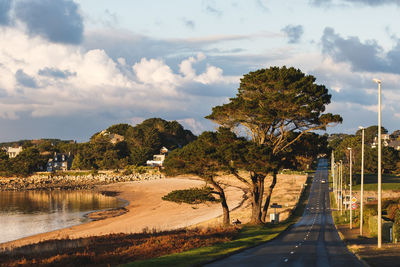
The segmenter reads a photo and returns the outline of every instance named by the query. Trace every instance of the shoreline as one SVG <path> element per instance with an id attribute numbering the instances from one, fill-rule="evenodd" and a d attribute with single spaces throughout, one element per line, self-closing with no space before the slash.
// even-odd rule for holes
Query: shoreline
<path id="1" fill-rule="evenodd" d="M 90 212 L 86 215 L 96 217 L 89 222 L 70 227 L 35 235 L 0 244 L 0 251 L 8 251 L 14 248 L 37 243 L 47 240 L 58 239 L 76 239 L 84 237 L 97 236 L 111 234 L 124 233 L 129 234 L 152 230 L 160 231 L 167 230 L 173 230 L 195 225 L 219 216 L 223 213 L 220 203 L 210 204 L 211 203 L 192 205 L 183 203 L 179 204 L 172 202 L 162 200 L 161 197 L 173 190 L 186 189 L 192 187 L 200 187 L 206 183 L 202 180 L 185 177 L 185 179 L 181 178 L 172 178 L 152 180 L 116 183 L 98 186 L 94 189 L 101 194 L 102 191 L 120 193 L 115 196 L 127 202 L 127 205 L 122 209 L 115 209 Z M 230 209 L 237 208 L 242 202 L 243 191 L 233 186 L 228 186 L 226 189 Z"/>

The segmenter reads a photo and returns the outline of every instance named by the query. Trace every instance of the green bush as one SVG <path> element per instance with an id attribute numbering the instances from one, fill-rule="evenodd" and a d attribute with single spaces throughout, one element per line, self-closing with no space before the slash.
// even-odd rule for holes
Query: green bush
<path id="1" fill-rule="evenodd" d="M 378 216 L 370 216 L 367 220 L 367 222 L 369 233 L 371 237 L 377 237 L 377 228 Z"/>
<path id="2" fill-rule="evenodd" d="M 135 173 L 142 174 L 153 171 L 152 170 L 152 167 L 146 166 L 140 166 L 132 165 L 128 165 L 127 167 L 126 165 L 124 172 L 123 170 L 123 175 L 130 175 Z"/>
<path id="3" fill-rule="evenodd" d="M 213 189 L 209 187 L 204 187 L 202 188 L 193 188 L 181 190 L 175 190 L 162 197 L 163 200 L 179 203 L 198 204 L 203 203 L 208 201 L 213 202 L 219 202 L 212 194 Z"/>
<path id="4" fill-rule="evenodd" d="M 395 242 L 400 242 L 400 209 L 397 209 L 394 214 L 394 217 L 393 232 Z"/>

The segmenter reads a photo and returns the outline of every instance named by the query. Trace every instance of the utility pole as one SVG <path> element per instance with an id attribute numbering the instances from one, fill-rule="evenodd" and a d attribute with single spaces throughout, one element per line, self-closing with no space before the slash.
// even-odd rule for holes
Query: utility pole
<path id="1" fill-rule="evenodd" d="M 378 248 L 381 248 L 382 240 L 382 212 L 381 193 L 381 185 L 382 181 L 381 170 L 381 80 L 375 79 L 374 78 L 374 82 L 378 83 Z"/>
<path id="2" fill-rule="evenodd" d="M 341 159 L 340 162 L 340 212 L 342 216 L 343 210 L 343 192 L 342 194 L 343 186 L 343 163 Z"/>
<path id="3" fill-rule="evenodd" d="M 350 202 L 349 206 L 350 212 L 350 219 L 349 228 L 352 229 L 352 204 L 351 206 L 352 200 L 352 148 L 349 147 L 350 155 L 349 154 L 350 162 L 350 174 L 349 178 L 350 188 Z"/>
<path id="4" fill-rule="evenodd" d="M 365 128 L 360 126 L 359 128 L 362 130 L 362 149 L 361 168 L 361 187 L 360 212 L 360 236 L 364 235 L 363 234 L 363 207 L 364 203 L 363 194 L 364 188 L 363 190 L 364 184 L 364 137 L 364 132 Z"/>
<path id="5" fill-rule="evenodd" d="M 335 174 L 335 168 L 334 153 L 332 149 L 331 156 L 331 168 L 332 184 L 332 189 L 334 192 L 334 188 Z"/>

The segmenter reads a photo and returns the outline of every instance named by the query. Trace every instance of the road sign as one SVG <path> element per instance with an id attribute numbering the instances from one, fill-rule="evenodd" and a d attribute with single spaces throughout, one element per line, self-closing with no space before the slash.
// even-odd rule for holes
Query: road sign
<path id="1" fill-rule="evenodd" d="M 351 207 L 353 210 L 357 209 L 357 204 L 355 203 L 354 202 L 351 206 Z"/>
<path id="2" fill-rule="evenodd" d="M 357 202 L 357 198 L 353 196 L 352 198 L 352 202 L 353 204 Z"/>

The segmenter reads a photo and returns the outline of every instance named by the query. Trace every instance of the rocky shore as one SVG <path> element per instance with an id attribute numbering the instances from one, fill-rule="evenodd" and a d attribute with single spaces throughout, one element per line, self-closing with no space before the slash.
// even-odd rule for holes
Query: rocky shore
<path id="1" fill-rule="evenodd" d="M 67 175 L 35 175 L 23 178 L 0 178 L 0 191 L 11 191 L 34 190 L 81 190 L 92 189 L 96 186 L 101 185 L 111 184 L 119 182 L 154 180 L 165 178 L 161 173 L 147 173 L 141 174 L 137 173 L 126 175 L 110 173 L 111 174 Z"/>

